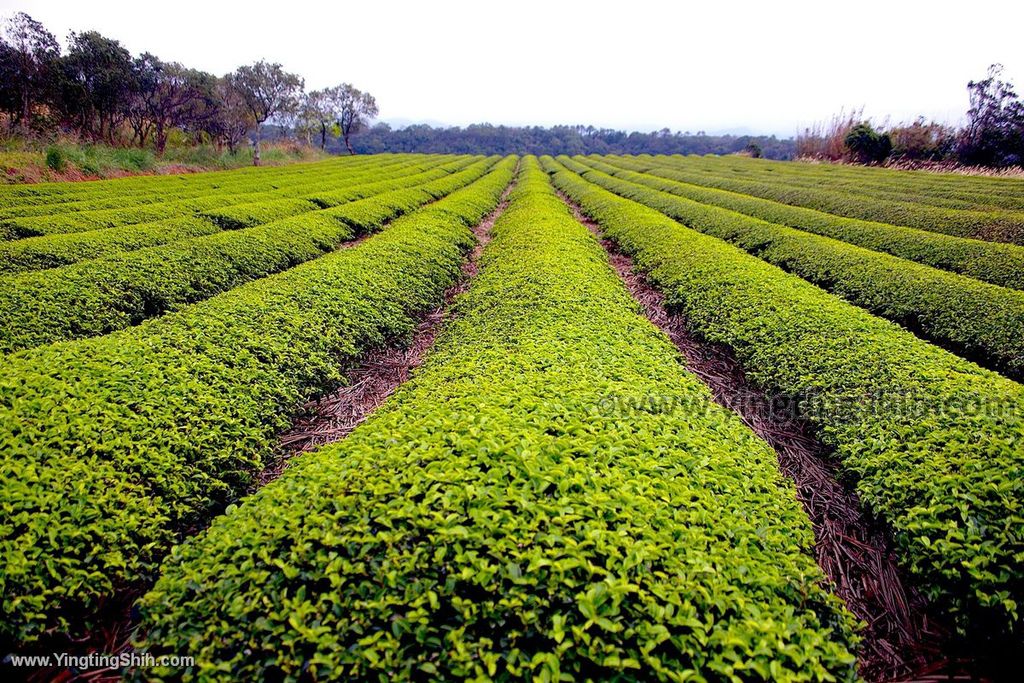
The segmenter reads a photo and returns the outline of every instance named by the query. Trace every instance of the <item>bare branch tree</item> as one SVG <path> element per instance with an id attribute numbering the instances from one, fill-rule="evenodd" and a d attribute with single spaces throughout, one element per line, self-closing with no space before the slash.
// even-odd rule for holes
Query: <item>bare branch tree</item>
<path id="1" fill-rule="evenodd" d="M 337 99 L 339 115 L 337 121 L 341 136 L 349 153 L 355 153 L 351 143 L 351 135 L 360 131 L 379 113 L 375 98 L 368 93 L 364 93 L 349 84 L 343 84 L 337 87 Z"/>
<path id="2" fill-rule="evenodd" d="M 260 164 L 261 125 L 269 119 L 282 114 L 292 113 L 297 110 L 304 83 L 303 79 L 297 75 L 285 72 L 280 64 L 269 64 L 262 60 L 252 65 L 240 67 L 231 77 L 231 85 L 238 93 L 248 109 L 255 124 L 255 142 L 253 160 L 255 166 Z"/>
<path id="3" fill-rule="evenodd" d="M 215 99 L 217 105 L 215 118 L 210 122 L 208 132 L 226 145 L 230 153 L 234 154 L 238 146 L 255 124 L 248 106 L 237 90 L 232 86 L 230 76 L 226 76 L 218 81 L 214 87 Z"/>
<path id="4" fill-rule="evenodd" d="M 335 87 L 310 92 L 304 99 L 299 124 L 307 136 L 307 142 L 311 142 L 311 137 L 314 132 L 320 136 L 320 148 L 325 150 L 328 133 L 336 120 L 340 118 L 339 95 L 339 88 Z"/>
<path id="5" fill-rule="evenodd" d="M 153 85 L 145 98 L 147 115 L 152 124 L 157 155 L 162 155 L 165 150 L 168 134 L 172 127 L 185 127 L 192 123 L 196 113 L 202 108 L 205 94 L 203 90 L 204 74 L 184 67 L 180 64 L 163 62 L 149 55 L 143 55 L 151 58 L 154 64 Z"/>

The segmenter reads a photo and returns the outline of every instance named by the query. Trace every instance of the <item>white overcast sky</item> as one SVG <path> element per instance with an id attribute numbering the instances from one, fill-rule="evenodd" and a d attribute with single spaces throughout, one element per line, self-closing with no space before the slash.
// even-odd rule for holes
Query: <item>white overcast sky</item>
<path id="1" fill-rule="evenodd" d="M 137 53 L 143 51 L 219 74 L 263 57 L 305 77 L 308 89 L 348 81 L 376 96 L 383 121 L 462 125 L 477 122 L 548 125 L 581 123 L 617 128 L 764 132 L 790 136 L 804 125 L 827 118 L 841 108 L 862 107 L 875 119 L 908 120 L 919 114 L 955 123 L 967 108 L 966 82 L 983 76 L 989 63 L 1004 63 L 1007 77 L 1024 90 L 1024 1 L 906 2 L 899 0 L 736 2 L 692 2 L 515 0 L 501 3 L 440 1 L 402 2 L 385 0 L 241 2 L 178 0 L 159 2 L 84 0 L 0 0 L 0 15 L 26 10 L 62 40 L 70 30 L 97 30 Z"/>

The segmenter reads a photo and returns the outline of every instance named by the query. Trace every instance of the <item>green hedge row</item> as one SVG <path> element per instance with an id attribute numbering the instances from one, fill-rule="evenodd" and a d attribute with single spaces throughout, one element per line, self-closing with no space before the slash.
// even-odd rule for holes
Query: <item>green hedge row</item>
<path id="1" fill-rule="evenodd" d="M 462 169 L 480 156 L 461 155 L 442 157 L 426 157 L 397 164 L 380 165 L 364 167 L 357 171 L 325 173 L 293 183 L 277 183 L 274 189 L 251 196 L 268 201 L 280 199 L 305 199 L 323 207 L 332 206 L 327 202 L 320 202 L 319 197 L 326 192 L 350 193 L 356 188 L 369 188 L 369 192 L 373 193 L 373 185 L 415 176 L 430 179 L 442 176 L 446 172 Z M 356 193 L 347 195 L 358 199 L 365 195 Z"/>
<path id="2" fill-rule="evenodd" d="M 920 171 L 909 171 L 835 164 L 792 164 L 744 159 L 743 162 L 753 167 L 765 167 L 775 172 L 781 172 L 788 176 L 798 174 L 810 180 L 845 183 L 849 186 L 889 192 L 907 192 L 933 197 L 976 202 L 996 208 L 1015 210 L 1024 209 L 1024 186 L 1018 178 L 978 176 Z"/>
<path id="3" fill-rule="evenodd" d="M 248 229 L 229 231 L 52 269 L 0 278 L 0 352 L 9 352 L 51 342 L 99 335 L 133 325 L 187 304 L 194 303 L 247 282 L 286 269 L 330 251 L 357 234 L 378 230 L 385 222 L 443 196 L 481 177 L 494 162 L 494 158 L 480 160 L 460 171 L 415 187 L 395 190 L 327 210 L 315 211 Z"/>
<path id="4" fill-rule="evenodd" d="M 379 166 L 383 170 L 410 163 L 412 159 L 396 160 L 378 160 L 373 157 L 361 157 L 359 163 L 338 164 L 324 163 L 317 173 L 311 173 L 309 167 L 297 172 L 295 165 L 265 169 L 263 173 L 223 177 L 212 180 L 206 177 L 186 176 L 196 180 L 187 184 L 180 183 L 160 191 L 155 188 L 150 188 L 143 192 L 132 192 L 116 181 L 108 181 L 81 183 L 83 191 L 72 195 L 60 196 L 34 196 L 30 203 L 3 208 L 0 202 L 0 219 L 134 206 L 166 201 L 170 195 L 180 199 L 202 196 L 216 190 L 228 194 L 238 191 L 271 191 L 280 186 L 311 182 L 318 176 L 342 172 L 355 173 L 367 168 Z"/>
<path id="5" fill-rule="evenodd" d="M 691 228 L 734 244 L 762 259 L 798 275 L 855 304 L 909 328 L 948 349 L 1016 379 L 1024 378 L 1024 292 L 1003 288 L 828 238 L 785 227 L 716 206 L 707 205 L 574 164 L 588 181 L 657 210 Z M 571 165 L 569 158 L 560 158 Z"/>
<path id="6" fill-rule="evenodd" d="M 1020 638 L 1024 590 L 1024 386 L 967 362 L 720 240 L 689 229 L 658 212 L 592 185 L 547 159 L 557 186 L 574 199 L 665 293 L 669 306 L 685 315 L 692 328 L 711 341 L 731 347 L 751 378 L 769 391 L 800 399 L 809 419 L 818 424 L 821 439 L 832 447 L 867 509 L 889 525 L 900 560 L 932 600 L 948 610 L 962 628 Z"/>
<path id="7" fill-rule="evenodd" d="M 314 183 L 277 191 L 274 195 L 285 194 L 294 196 L 257 201 L 201 212 L 199 214 L 226 229 L 239 229 L 263 224 L 304 213 L 315 209 L 332 207 L 404 187 L 425 183 L 465 168 L 472 162 L 473 157 L 460 157 L 443 165 L 432 162 L 407 166 L 403 165 L 399 170 L 384 171 L 373 169 L 367 173 L 347 178 L 348 182 L 336 184 L 326 177 Z M 331 186 L 330 190 L 323 190 L 325 185 Z"/>
<path id="8" fill-rule="evenodd" d="M 841 217 L 811 209 L 793 206 L 738 193 L 673 180 L 674 171 L 666 167 L 655 167 L 623 158 L 614 158 L 613 165 L 578 156 L 575 161 L 580 161 L 593 168 L 630 181 L 682 196 L 699 202 L 718 206 L 776 223 L 836 239 L 1005 287 L 1024 290 L 1024 247 L 964 238 L 917 229 Z M 645 173 L 635 172 L 642 168 L 649 168 Z"/>
<path id="9" fill-rule="evenodd" d="M 413 175 L 377 174 L 369 178 L 367 182 L 356 185 L 340 185 L 326 186 L 322 183 L 312 191 L 302 191 L 301 198 L 314 203 L 323 208 L 332 208 L 362 198 L 397 188 L 396 182 L 400 181 L 407 185 L 413 180 L 420 184 L 466 168 L 469 164 L 484 157 L 464 155 L 417 165 L 417 172 Z"/>
<path id="10" fill-rule="evenodd" d="M 678 175 L 677 180 L 755 196 L 788 204 L 810 208 L 847 217 L 911 227 L 963 237 L 1024 244 L 1024 213 L 1005 211 L 961 211 L 858 196 L 848 192 L 788 187 L 773 182 L 745 180 L 717 177 L 704 173 L 686 170 L 685 163 L 677 161 L 672 165 Z"/>
<path id="11" fill-rule="evenodd" d="M 642 316 L 593 237 L 555 196 L 533 159 L 528 159 L 473 283 L 421 370 L 363 425 L 343 441 L 302 457 L 279 479 L 216 521 L 208 532 L 177 549 L 143 603 L 143 627 L 149 649 L 196 656 L 195 668 L 145 674 L 195 680 L 753 680 L 851 680 L 855 676 L 850 617 L 828 590 L 809 552 L 813 539 L 808 521 L 777 469 L 775 454 L 732 414 L 714 404 L 706 387 L 683 370 L 674 346 Z M 654 395 L 666 399 L 668 410 L 611 409 L 611 402 L 641 406 Z"/>
<path id="12" fill-rule="evenodd" d="M 195 214 L 204 210 L 210 210 L 252 199 L 245 195 L 217 193 L 196 198 L 169 201 L 161 203 L 91 211 L 7 219 L 0 221 L 0 239 L 13 240 L 27 237 L 104 229 L 159 220 L 181 215 Z"/>
<path id="13" fill-rule="evenodd" d="M 724 158 L 687 158 L 683 163 L 686 167 L 726 177 L 753 179 L 802 187 L 835 189 L 865 196 L 963 210 L 1024 210 L 1024 183 L 1017 182 L 1017 187 L 994 188 L 972 182 L 969 176 L 940 176 L 874 168 L 858 170 L 845 165 L 788 163 L 731 156 Z M 936 178 L 941 182 L 931 182 L 928 176 Z M 870 171 L 866 174 L 847 171 Z M 669 161 L 667 157 L 654 158 Z"/>
<path id="14" fill-rule="evenodd" d="M 31 236 L 70 233 L 138 224 L 186 214 L 207 211 L 260 199 L 271 199 L 264 188 L 258 189 L 251 185 L 216 189 L 197 197 L 180 199 L 173 193 L 167 194 L 161 202 L 127 206 L 120 208 L 71 212 L 52 215 L 42 215 L 0 220 L 0 234 L 7 239 L 16 239 Z M 298 185 L 299 193 L 314 192 L 322 188 L 324 183 L 355 184 L 369 182 L 379 177 L 381 171 L 375 166 L 357 173 L 333 171 L 325 173 L 314 179 L 305 179 Z M 406 175 L 416 172 L 419 167 L 415 165 L 409 167 L 404 166 L 392 172 Z M 288 186 L 277 182 L 277 193 Z"/>
<path id="15" fill-rule="evenodd" d="M 87 260 L 110 255 L 217 233 L 222 229 L 209 220 L 196 216 L 186 216 L 119 228 L 55 235 L 32 237 L 6 242 L 0 242 L 0 277 L 14 274 L 60 267 Z"/>
<path id="16" fill-rule="evenodd" d="M 337 159 L 305 164 L 297 164 L 273 168 L 251 168 L 170 176 L 141 176 L 103 181 L 41 184 L 0 187 L 0 216 L 5 212 L 17 212 L 24 207 L 41 206 L 53 211 L 76 210 L 76 203 L 86 206 L 95 201 L 119 199 L 129 204 L 154 198 L 159 202 L 170 193 L 184 197 L 205 195 L 214 190 L 226 191 L 236 186 L 257 191 L 268 191 L 283 183 L 306 182 L 322 175 L 350 170 L 354 171 L 378 164 L 392 165 L 415 160 L 413 155 L 375 155 L 354 159 Z"/>
<path id="17" fill-rule="evenodd" d="M 219 232 L 220 226 L 207 218 L 185 217 L 91 231 L 34 237 L 0 243 L 0 273 L 14 273 L 53 268 L 117 253 L 170 243 L 189 238 Z M 411 174 L 401 171 L 373 174 L 370 182 L 362 182 L 364 176 L 355 176 L 351 179 L 359 183 L 342 190 L 334 190 L 332 197 L 336 200 L 343 196 L 352 201 L 413 184 L 418 181 L 426 182 L 467 166 L 473 158 L 465 157 L 448 163 L 415 165 Z M 262 202 L 248 204 L 237 204 L 222 210 L 229 213 L 238 208 L 238 213 L 229 214 L 233 220 L 255 225 L 260 220 L 266 220 L 268 214 L 262 210 Z M 303 198 L 319 206 L 334 205 L 340 202 L 327 203 L 320 200 L 320 192 Z M 303 194 L 308 194 L 311 188 L 306 184 L 299 188 Z M 282 192 L 295 192 L 297 188 L 292 187 Z"/>
<path id="18" fill-rule="evenodd" d="M 224 229 L 241 229 L 260 225 L 322 208 L 312 202 L 302 199 L 285 198 L 243 203 L 219 209 L 201 211 L 200 215 Z"/>
<path id="19" fill-rule="evenodd" d="M 295 215 L 319 208 L 329 208 L 393 190 L 429 182 L 465 168 L 473 161 L 474 157 L 460 157 L 443 164 L 432 162 L 408 166 L 404 165 L 397 171 L 384 172 L 374 169 L 364 175 L 358 176 L 358 183 L 342 183 L 336 185 L 325 180 L 279 191 L 273 194 L 298 195 L 242 204 L 200 213 L 225 229 L 236 229 L 255 226 Z M 331 187 L 327 190 L 323 189 L 325 185 Z"/>
<path id="20" fill-rule="evenodd" d="M 200 523 L 250 485 L 253 473 L 268 462 L 278 434 L 301 403 L 329 388 L 368 349 L 405 337 L 415 329 L 418 314 L 439 306 L 446 288 L 458 279 L 463 255 L 474 243 L 469 227 L 494 206 L 511 177 L 514 160 L 508 159 L 478 181 L 432 205 L 396 221 L 390 228 L 351 249 L 341 250 L 142 325 L 103 337 L 36 348 L 6 357 L 0 381 L 0 491 L 0 595 L 4 604 L 0 636 L 7 641 L 33 641 L 50 628 L 73 635 L 89 629 L 95 611 L 112 593 L 149 581 L 157 564 L 185 530 Z"/>

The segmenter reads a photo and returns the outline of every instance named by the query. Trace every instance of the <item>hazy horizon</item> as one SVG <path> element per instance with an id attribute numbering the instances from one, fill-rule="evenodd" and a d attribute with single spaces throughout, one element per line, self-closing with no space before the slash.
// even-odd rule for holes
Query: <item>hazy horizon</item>
<path id="1" fill-rule="evenodd" d="M 875 122 L 910 120 L 920 115 L 948 123 L 959 123 L 967 109 L 967 81 L 984 77 L 989 63 L 1004 64 L 1004 77 L 1024 89 L 1024 52 L 1016 35 L 1024 17 L 1024 5 L 982 0 L 959 14 L 936 11 L 934 4 L 865 2 L 853 10 L 810 2 L 738 3 L 708 7 L 665 6 L 647 0 L 631 3 L 625 13 L 609 14 L 593 3 L 518 3 L 512 13 L 457 1 L 429 3 L 386 2 L 352 7 L 319 7 L 314 3 L 238 8 L 183 0 L 156 17 L 127 2 L 0 0 L 2 16 L 25 10 L 64 42 L 69 31 L 97 30 L 137 54 L 144 51 L 219 75 L 259 59 L 278 62 L 306 79 L 307 90 L 347 81 L 377 97 L 381 121 L 396 123 L 427 122 L 433 125 L 581 125 L 643 131 L 659 130 L 792 136 L 803 127 L 860 106 Z"/>

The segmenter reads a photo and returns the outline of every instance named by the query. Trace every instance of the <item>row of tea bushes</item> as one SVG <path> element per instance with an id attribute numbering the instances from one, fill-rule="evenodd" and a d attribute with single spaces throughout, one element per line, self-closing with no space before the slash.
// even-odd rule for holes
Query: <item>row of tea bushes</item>
<path id="1" fill-rule="evenodd" d="M 219 190 L 229 194 L 238 189 L 267 192 L 285 184 L 311 181 L 324 174 L 349 171 L 356 172 L 363 168 L 393 166 L 425 159 L 428 155 L 375 155 L 363 157 L 345 158 L 271 168 L 248 168 L 225 171 L 163 176 L 140 176 L 95 182 L 69 182 L 0 186 L 0 218 L 14 217 L 118 207 L 164 200 L 169 194 L 183 198 L 199 196 Z"/>
<path id="2" fill-rule="evenodd" d="M 715 206 L 700 203 L 584 167 L 564 157 L 563 161 L 581 171 L 586 179 L 620 195 L 647 205 L 694 229 L 733 243 L 754 255 L 818 285 L 871 312 L 904 325 L 937 344 L 1015 379 L 1024 377 L 1024 292 L 1003 288 L 838 241 L 775 224 Z"/>
<path id="3" fill-rule="evenodd" d="M 251 227 L 268 221 L 268 217 L 281 212 L 280 204 L 268 211 L 263 209 L 266 202 L 253 202 L 252 197 L 267 197 L 268 193 L 238 195 L 242 202 L 217 210 L 138 224 L 79 232 L 30 237 L 0 243 L 0 273 L 15 273 L 59 267 L 86 260 L 173 242 L 218 232 L 222 229 L 222 222 L 215 219 L 224 214 L 230 227 Z M 314 185 L 308 183 L 274 190 L 270 202 L 288 202 L 293 211 L 310 211 L 319 207 L 336 206 L 351 201 L 437 178 L 465 167 L 473 160 L 470 156 L 456 159 L 404 165 L 390 170 L 383 169 L 367 174 L 353 174 L 338 178 L 330 175 Z M 327 184 L 332 188 L 324 192 L 323 185 Z M 296 192 L 304 196 L 294 199 Z M 279 199 L 283 195 L 293 199 Z"/>
<path id="4" fill-rule="evenodd" d="M 985 240 L 1024 244 L 1024 211 L 963 211 L 861 196 L 848 192 L 830 190 L 824 187 L 810 188 L 793 187 L 765 180 L 748 180 L 717 176 L 688 169 L 685 161 L 675 160 L 671 166 L 679 173 L 677 179 L 686 182 L 755 196 L 787 204 L 805 207 L 852 218 L 918 228 L 940 233 Z"/>
<path id="5" fill-rule="evenodd" d="M 735 156 L 726 158 L 708 157 L 686 159 L 686 167 L 719 176 L 758 180 L 800 187 L 826 187 L 867 197 L 923 204 L 945 208 L 988 211 L 1001 210 L 1024 211 L 1024 182 L 980 176 L 952 175 L 861 167 L 841 164 L 784 163 L 765 160 L 756 160 Z"/>
<path id="6" fill-rule="evenodd" d="M 148 583 L 157 565 L 186 530 L 196 527 L 244 491 L 274 451 L 276 435 L 304 401 L 329 389 L 370 349 L 407 338 L 421 315 L 442 303 L 444 291 L 461 276 L 461 265 L 474 240 L 470 228 L 495 205 L 512 176 L 515 159 L 505 159 L 477 181 L 420 210 L 396 220 L 388 229 L 350 249 L 339 250 L 277 275 L 265 278 L 131 329 L 96 338 L 48 345 L 6 356 L 0 384 L 0 497 L 5 511 L 0 529 L 0 587 L 4 609 L 0 639 L 28 644 L 50 631 L 74 637 L 90 630 L 97 610 L 121 591 Z"/>
<path id="7" fill-rule="evenodd" d="M 314 192 L 324 185 L 369 182 L 383 173 L 391 172 L 389 166 L 381 168 L 379 163 L 353 171 L 328 166 L 319 175 L 301 178 L 297 185 L 273 181 L 268 189 L 266 179 L 260 177 L 227 187 L 214 188 L 198 196 L 183 196 L 171 191 L 162 194 L 159 201 L 137 204 L 125 200 L 115 208 L 73 211 L 62 213 L 0 219 L 0 237 L 7 240 L 44 235 L 62 234 L 120 227 L 180 216 L 212 211 L 237 204 L 272 198 L 274 193 L 280 194 L 295 186 L 300 193 Z M 416 172 L 416 165 L 398 165 L 398 174 Z"/>
<path id="8" fill-rule="evenodd" d="M 646 320 L 609 265 L 602 248 L 554 194 L 535 160 L 529 159 L 481 261 L 481 270 L 421 370 L 348 439 L 302 457 L 280 478 L 215 522 L 209 532 L 177 549 L 143 604 L 143 627 L 150 650 L 192 655 L 197 665 L 177 672 L 146 669 L 146 675 L 201 680 L 661 680 L 852 680 L 855 676 L 851 618 L 827 588 L 809 550 L 813 540 L 809 522 L 777 470 L 775 454 L 732 414 L 714 404 L 707 388 L 683 369 L 673 344 Z M 662 412 L 639 409 L 653 395 L 672 407 Z"/>
<path id="9" fill-rule="evenodd" d="M 807 208 L 793 206 L 725 190 L 720 190 L 673 180 L 676 171 L 665 167 L 650 168 L 644 172 L 636 172 L 647 165 L 630 160 L 617 158 L 610 163 L 576 156 L 575 161 L 620 178 L 702 203 L 717 206 L 765 220 L 838 240 L 1005 287 L 1024 290 L 1024 247 L 1011 244 L 989 242 L 952 236 L 918 229 L 842 217 Z"/>
<path id="10" fill-rule="evenodd" d="M 889 525 L 900 560 L 932 600 L 949 611 L 961 628 L 1019 640 L 1024 582 L 1024 387 L 941 349 L 723 241 L 688 228 L 654 210 L 593 185 L 550 159 L 544 160 L 558 187 L 582 207 L 666 295 L 669 306 L 684 315 L 693 329 L 712 342 L 730 346 L 750 377 L 767 391 L 799 399 L 807 417 L 820 428 L 820 438 L 832 448 L 868 511 Z"/>
<path id="11" fill-rule="evenodd" d="M 388 221 L 439 198 L 481 177 L 495 161 L 484 158 L 463 170 L 417 186 L 395 190 L 330 209 L 310 212 L 248 229 L 229 231 L 98 259 L 60 268 L 0 278 L 0 352 L 9 352 L 51 342 L 100 335 L 131 326 L 184 305 L 200 301 L 254 279 L 278 272 L 327 253 L 353 237 L 380 229 Z"/>

